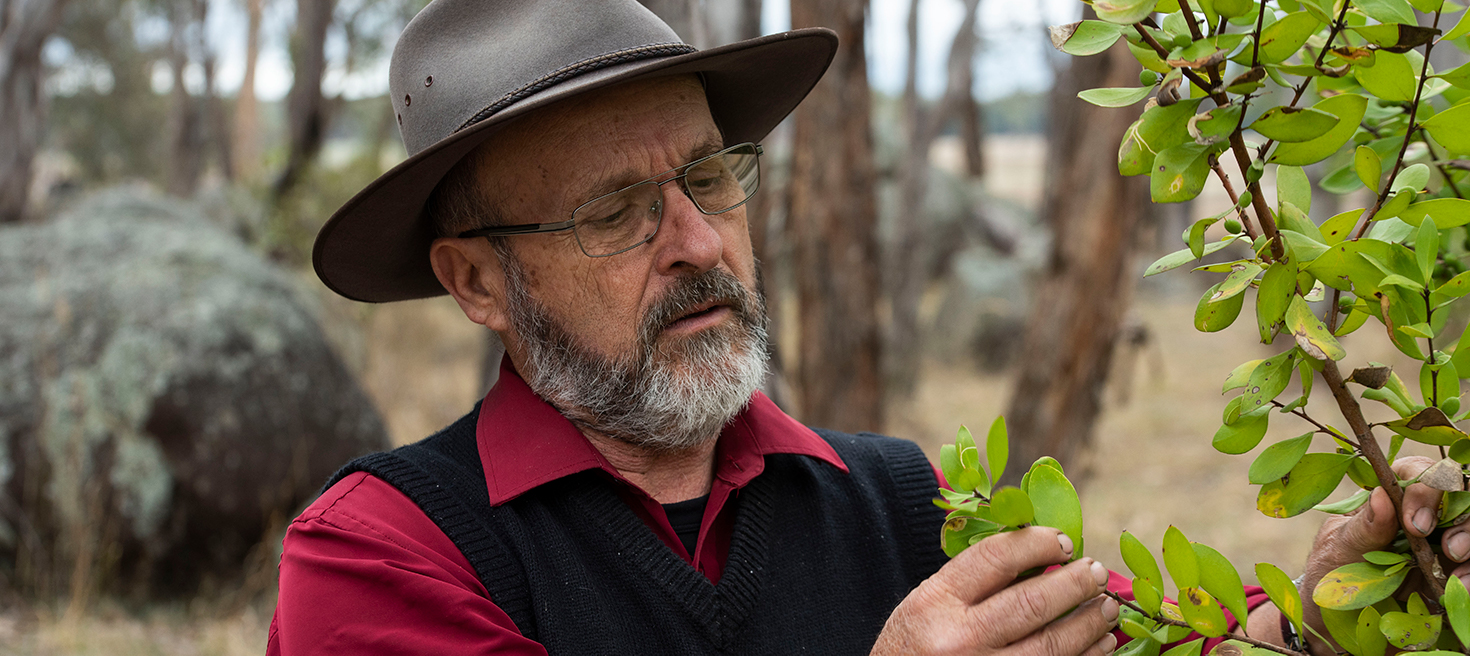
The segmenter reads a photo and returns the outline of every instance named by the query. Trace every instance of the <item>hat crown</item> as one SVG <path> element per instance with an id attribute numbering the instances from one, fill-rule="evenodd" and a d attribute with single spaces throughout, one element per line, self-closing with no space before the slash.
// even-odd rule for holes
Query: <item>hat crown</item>
<path id="1" fill-rule="evenodd" d="M 405 146 L 412 156 L 459 130 L 490 116 L 504 106 L 533 94 L 549 81 L 639 58 L 641 54 L 666 55 L 691 50 L 665 22 L 634 0 L 434 0 L 405 27 L 394 50 L 390 68 L 390 94 Z"/>

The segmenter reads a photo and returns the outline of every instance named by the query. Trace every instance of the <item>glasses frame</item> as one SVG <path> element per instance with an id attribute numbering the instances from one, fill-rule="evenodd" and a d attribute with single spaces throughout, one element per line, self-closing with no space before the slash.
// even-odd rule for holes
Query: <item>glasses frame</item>
<path id="1" fill-rule="evenodd" d="M 663 185 L 678 180 L 680 190 L 702 214 L 713 216 L 731 211 L 747 203 L 759 189 L 760 181 L 759 159 L 763 152 L 763 146 L 751 142 L 742 142 L 650 177 L 644 180 L 596 197 L 580 205 L 572 211 L 573 216 L 584 207 L 638 186 L 653 183 L 661 189 Z M 756 160 L 755 168 L 756 174 L 755 187 L 738 203 L 717 212 L 706 211 L 688 190 L 685 180 L 691 168 L 714 158 L 723 156 L 743 147 L 753 147 Z M 576 229 L 576 218 L 570 220 L 550 223 L 523 224 L 487 227 L 465 231 L 459 234 L 460 238 L 507 236 L 557 232 Z M 634 244 L 613 252 L 597 255 L 589 254 L 579 238 L 577 239 L 579 248 L 587 257 L 608 257 L 626 252 L 646 243 L 657 235 L 662 223 L 662 203 L 660 203 L 658 223 L 648 236 Z M 658 179 L 671 173 L 677 173 L 666 180 L 658 181 Z"/>

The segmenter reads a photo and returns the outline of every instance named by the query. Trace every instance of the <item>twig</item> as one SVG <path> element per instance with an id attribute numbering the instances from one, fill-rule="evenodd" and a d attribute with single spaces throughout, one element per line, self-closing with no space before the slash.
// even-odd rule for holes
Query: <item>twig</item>
<path id="1" fill-rule="evenodd" d="M 1178 3 L 1194 40 L 1198 41 L 1205 37 L 1203 36 L 1188 0 L 1179 0 Z"/>
<path id="2" fill-rule="evenodd" d="M 1353 235 L 1353 239 L 1358 239 L 1365 233 L 1369 224 L 1385 202 L 1393 187 L 1393 181 L 1403 167 L 1406 154 L 1414 133 L 1420 128 L 1415 122 L 1417 112 L 1427 80 L 1427 71 L 1434 42 L 1430 40 L 1425 46 L 1424 59 L 1414 98 L 1407 112 L 1409 123 L 1401 148 L 1393 169 L 1390 173 L 1372 208 L 1359 219 L 1359 224 Z M 1437 10 L 1431 28 L 1436 30 L 1442 12 Z"/>
<path id="3" fill-rule="evenodd" d="M 1299 408 L 1291 410 L 1291 413 L 1314 425 L 1319 429 L 1318 432 L 1324 433 L 1343 441 L 1357 449 L 1359 446 L 1351 439 L 1346 438 L 1338 432 L 1331 429 L 1312 418 Z M 1287 407 L 1278 401 L 1273 400 L 1272 404 L 1279 408 Z"/>
<path id="4" fill-rule="evenodd" d="M 1106 590 L 1102 593 L 1119 603 L 1138 612 L 1151 620 L 1164 625 L 1193 629 L 1188 623 L 1163 617 L 1158 617 L 1149 613 L 1135 603 L 1122 597 L 1118 594 L 1110 590 Z M 1228 639 L 1245 643 L 1255 647 L 1267 649 L 1286 656 L 1312 656 L 1306 653 L 1293 651 L 1270 643 L 1239 635 L 1231 634 Z"/>
<path id="5" fill-rule="evenodd" d="M 1217 156 L 1210 154 L 1207 159 L 1209 165 L 1220 181 L 1237 213 L 1241 220 L 1248 237 L 1253 241 L 1259 236 L 1244 208 L 1240 207 L 1237 193 L 1235 191 L 1228 175 L 1220 165 Z"/>

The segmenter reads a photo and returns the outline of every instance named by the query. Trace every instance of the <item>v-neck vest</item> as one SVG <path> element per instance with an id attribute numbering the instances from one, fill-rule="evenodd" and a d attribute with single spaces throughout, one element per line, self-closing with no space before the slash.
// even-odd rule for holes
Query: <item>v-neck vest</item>
<path id="1" fill-rule="evenodd" d="M 388 482 L 415 502 L 468 558 L 492 599 L 515 623 L 522 634 L 544 645 L 549 654 L 867 654 L 890 613 L 906 594 L 945 562 L 938 536 L 944 513 L 932 504 L 937 482 L 928 461 L 914 443 L 881 436 L 817 430 L 847 464 L 849 473 L 803 455 L 766 455 L 766 470 L 739 492 L 729 552 L 720 582 L 715 585 L 667 547 L 619 497 L 610 478 L 592 470 L 548 482 L 503 505 L 491 507 L 475 438 L 478 406 L 467 416 L 422 442 L 355 460 L 336 474 L 328 486 L 350 473 L 363 470 Z"/>

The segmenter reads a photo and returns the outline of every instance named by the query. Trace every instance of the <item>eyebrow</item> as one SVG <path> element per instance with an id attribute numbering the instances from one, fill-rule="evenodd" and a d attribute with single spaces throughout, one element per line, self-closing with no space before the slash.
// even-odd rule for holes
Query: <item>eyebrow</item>
<path id="1" fill-rule="evenodd" d="M 574 202 L 580 204 L 657 176 L 668 171 L 667 170 L 656 173 L 651 176 L 638 172 L 623 170 L 596 176 L 585 198 Z M 726 147 L 719 137 L 710 136 L 700 141 L 686 152 L 680 166 L 713 154 Z"/>

